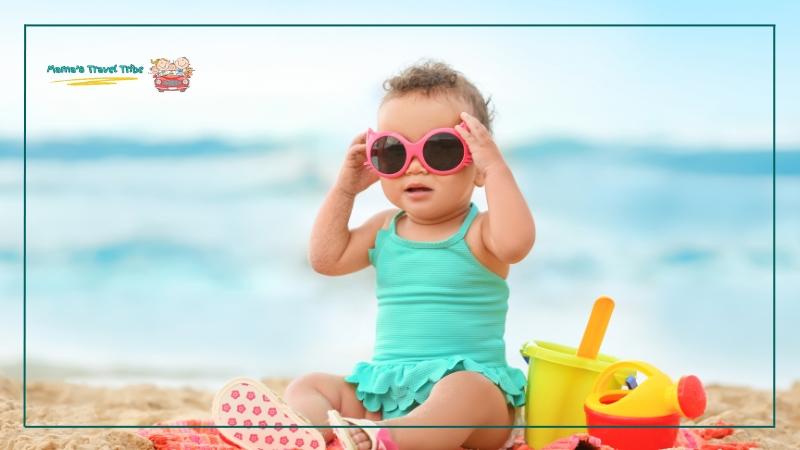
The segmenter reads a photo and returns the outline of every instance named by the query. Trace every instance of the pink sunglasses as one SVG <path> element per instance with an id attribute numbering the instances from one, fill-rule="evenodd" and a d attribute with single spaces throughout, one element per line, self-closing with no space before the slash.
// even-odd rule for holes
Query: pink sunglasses
<path id="1" fill-rule="evenodd" d="M 437 175 L 448 175 L 458 171 L 472 162 L 471 154 L 466 143 L 457 131 L 453 128 L 440 128 L 430 131 L 418 142 L 412 143 L 397 133 L 391 132 L 376 133 L 370 128 L 367 133 L 367 161 L 363 164 L 369 166 L 381 176 L 388 178 L 396 178 L 405 173 L 411 162 L 412 158 L 416 156 L 424 167 L 430 172 Z M 460 126 L 468 130 L 466 123 L 462 122 Z"/>

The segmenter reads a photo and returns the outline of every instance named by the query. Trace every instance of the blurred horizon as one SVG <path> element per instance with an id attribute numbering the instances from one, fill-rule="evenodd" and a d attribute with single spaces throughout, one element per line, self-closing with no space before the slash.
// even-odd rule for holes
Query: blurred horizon
<path id="1" fill-rule="evenodd" d="M 331 136 L 306 134 L 295 138 L 264 140 L 254 143 L 246 144 L 228 141 L 224 139 L 166 140 L 149 141 L 132 138 L 117 138 L 110 136 L 86 136 L 81 138 L 28 140 L 26 158 L 37 159 L 70 160 L 85 160 L 111 158 L 137 158 L 186 157 L 249 153 L 253 154 L 273 152 L 292 147 L 320 152 L 321 142 Z M 566 136 L 543 137 L 505 146 L 502 140 L 498 142 L 502 153 L 535 158 L 560 156 L 566 152 L 571 155 L 577 152 L 605 152 L 610 156 L 624 156 L 642 152 L 680 159 L 692 166 L 691 161 L 680 157 L 699 158 L 719 157 L 714 162 L 724 164 L 719 170 L 725 170 L 766 152 L 772 153 L 772 146 L 727 147 L 718 145 L 676 146 L 660 143 L 597 142 Z M 794 154 L 800 152 L 800 145 L 793 147 L 776 147 L 776 175 L 793 175 L 798 167 Z M 23 159 L 23 140 L 0 139 L 0 159 Z M 325 145 L 327 158 L 335 155 L 336 145 Z M 340 154 L 344 154 L 347 145 L 340 142 Z"/>
<path id="2" fill-rule="evenodd" d="M 79 142 L 30 144 L 27 163 L 28 231 L 28 368 L 31 379 L 64 378 L 77 382 L 118 385 L 130 382 L 182 383 L 208 388 L 238 374 L 284 377 L 315 370 L 344 372 L 355 362 L 369 358 L 375 313 L 372 268 L 343 277 L 325 277 L 313 272 L 306 261 L 307 237 L 317 207 L 335 179 L 342 155 L 275 141 L 256 148 L 203 140 L 152 146 L 109 139 L 89 145 Z M 611 146 L 564 139 L 528 143 L 503 150 L 537 221 L 537 243 L 528 259 L 513 267 L 508 281 L 512 291 L 507 330 L 507 361 L 524 370 L 518 350 L 523 341 L 538 339 L 576 346 L 595 297 L 608 294 L 618 303 L 602 352 L 627 359 L 645 359 L 671 374 L 694 373 L 709 382 L 770 387 L 771 335 L 772 151 L 729 152 L 657 147 Z M 789 317 L 797 307 L 785 295 L 800 286 L 791 275 L 800 267 L 800 236 L 790 225 L 800 214 L 800 152 L 777 152 L 777 298 L 782 317 Z M 247 362 L 248 346 L 225 350 L 227 324 L 217 319 L 227 311 L 247 311 L 248 323 L 280 316 L 276 329 L 291 332 L 299 317 L 313 318 L 322 325 L 295 338 L 291 347 L 259 348 L 259 362 Z M 9 300 L 21 289 L 21 240 L 9 239 L 21 221 L 3 222 L 0 237 L 0 297 Z M 0 144 L 0 200 L 7 210 L 22 212 L 22 158 L 8 156 L 13 144 Z M 356 225 L 379 209 L 390 207 L 376 184 L 358 197 L 350 225 Z M 0 348 L 0 373 L 21 371 L 18 349 Z M 268 327 L 243 332 L 249 343 L 267 342 Z M 334 337 L 323 323 L 354 323 Z M 8 340 L 23 327 L 12 320 L 0 337 Z M 792 341 L 800 337 L 794 329 L 778 328 L 779 336 Z M 778 387 L 787 387 L 799 377 L 778 374 Z M 761 363 L 743 368 L 729 354 Z M 481 210 L 487 208 L 481 188 L 473 196 Z M 781 361 L 796 374 L 800 366 L 795 361 Z M 216 362 L 200 356 L 214 353 Z"/>

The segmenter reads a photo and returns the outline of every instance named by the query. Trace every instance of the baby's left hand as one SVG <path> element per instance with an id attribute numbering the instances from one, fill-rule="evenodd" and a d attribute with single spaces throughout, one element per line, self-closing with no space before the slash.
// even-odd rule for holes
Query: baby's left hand
<path id="1" fill-rule="evenodd" d="M 491 135 L 484 125 L 476 118 L 463 111 L 460 116 L 463 121 L 465 121 L 469 130 L 464 129 L 460 125 L 456 125 L 455 128 L 466 142 L 471 153 L 473 162 L 476 166 L 479 172 L 485 176 L 488 170 L 497 164 L 504 165 L 505 163 L 497 146 L 494 142 Z"/>

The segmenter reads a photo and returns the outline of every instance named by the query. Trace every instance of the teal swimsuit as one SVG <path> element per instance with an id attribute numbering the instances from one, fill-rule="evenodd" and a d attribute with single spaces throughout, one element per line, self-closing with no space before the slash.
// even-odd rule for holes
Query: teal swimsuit
<path id="1" fill-rule="evenodd" d="M 464 237 L 479 209 L 472 203 L 470 211 L 457 234 L 443 241 L 423 242 L 406 240 L 396 234 L 395 222 L 405 211 L 399 212 L 392 220 L 389 230 L 379 230 L 374 249 L 369 250 L 370 260 L 376 269 L 376 292 L 378 307 L 375 344 L 371 363 L 360 362 L 345 380 L 356 384 L 357 397 L 369 411 L 381 411 L 384 419 L 404 416 L 427 399 L 435 383 L 448 374 L 464 370 L 480 372 L 501 388 L 508 403 L 516 407 L 524 405 L 526 380 L 522 371 L 508 366 L 506 361 L 504 335 L 509 290 L 506 281 L 483 266 L 471 253 Z"/>

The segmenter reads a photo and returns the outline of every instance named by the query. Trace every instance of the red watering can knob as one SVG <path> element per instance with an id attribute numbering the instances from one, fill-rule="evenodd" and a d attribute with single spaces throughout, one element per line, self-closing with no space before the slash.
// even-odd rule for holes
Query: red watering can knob
<path id="1" fill-rule="evenodd" d="M 695 419 L 704 413 L 706 406 L 706 395 L 705 390 L 700 380 L 696 376 L 690 375 L 681 377 L 678 383 L 677 393 L 678 403 L 683 415 L 691 419 Z"/>

